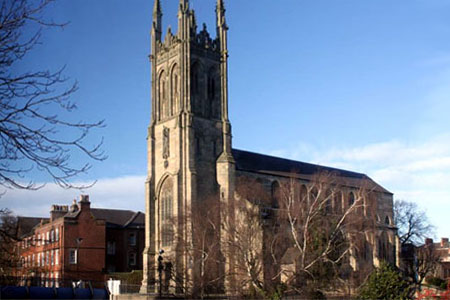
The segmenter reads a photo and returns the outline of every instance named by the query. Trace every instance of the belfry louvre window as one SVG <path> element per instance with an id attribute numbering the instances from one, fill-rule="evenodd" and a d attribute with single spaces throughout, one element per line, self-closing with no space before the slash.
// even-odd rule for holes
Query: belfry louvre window
<path id="1" fill-rule="evenodd" d="M 172 245 L 173 237 L 173 231 L 171 221 L 172 223 L 172 217 L 173 189 L 173 185 L 172 180 L 169 178 L 165 180 L 165 181 L 161 189 L 160 197 L 161 213 L 161 233 L 162 245 L 163 247 Z"/>

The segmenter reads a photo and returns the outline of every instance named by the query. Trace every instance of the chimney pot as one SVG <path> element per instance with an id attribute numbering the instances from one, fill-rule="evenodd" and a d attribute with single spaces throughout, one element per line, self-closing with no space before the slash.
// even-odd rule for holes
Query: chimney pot
<path id="1" fill-rule="evenodd" d="M 89 210 L 90 208 L 90 206 L 89 195 L 81 195 L 80 198 L 80 200 L 78 204 L 80 210 Z"/>
<path id="2" fill-rule="evenodd" d="M 65 215 L 68 211 L 68 207 L 66 206 L 56 205 L 52 205 L 51 208 L 50 213 L 50 217 L 51 221 L 52 221 Z"/>
<path id="3" fill-rule="evenodd" d="M 77 204 L 76 199 L 74 199 L 72 205 L 70 206 L 70 210 L 71 212 L 75 212 L 79 210 L 77 209 L 79 209 Z"/>
<path id="4" fill-rule="evenodd" d="M 431 238 L 426 238 L 425 241 L 425 245 L 429 245 L 433 244 L 433 239 Z"/>
<path id="5" fill-rule="evenodd" d="M 89 203 L 89 195 L 81 195 L 80 198 L 80 202 Z"/>

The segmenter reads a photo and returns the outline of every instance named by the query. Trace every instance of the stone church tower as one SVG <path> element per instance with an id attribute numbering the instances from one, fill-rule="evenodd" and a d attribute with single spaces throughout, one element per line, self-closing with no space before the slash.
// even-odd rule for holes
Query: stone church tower
<path id="1" fill-rule="evenodd" d="M 178 32 L 174 34 L 169 27 L 164 37 L 162 35 L 162 11 L 160 1 L 155 0 L 151 33 L 151 118 L 148 130 L 148 176 L 146 182 L 146 247 L 144 251 L 144 276 L 141 292 L 154 292 L 154 281 L 157 277 L 157 259 L 160 249 L 164 250 L 164 266 L 166 271 L 171 269 L 184 282 L 193 276 L 190 269 L 193 264 L 179 240 L 181 236 L 184 242 L 192 240 L 190 236 L 192 225 L 186 217 L 207 197 L 213 197 L 224 200 L 230 199 L 234 178 L 234 161 L 231 149 L 231 127 L 228 117 L 227 58 L 227 29 L 223 0 L 218 0 L 216 8 L 217 24 L 216 38 L 212 39 L 205 26 L 198 33 L 194 11 L 189 8 L 188 0 L 180 0 L 178 11 Z M 186 283 L 179 282 L 180 286 Z"/>
<path id="2" fill-rule="evenodd" d="M 179 0 L 177 32 L 173 34 L 169 26 L 163 38 L 162 29 L 162 12 L 160 0 L 154 0 L 153 19 L 151 34 L 151 118 L 147 136 L 148 150 L 148 175 L 146 181 L 146 247 L 143 254 L 144 271 L 141 293 L 157 292 L 157 286 L 162 288 L 164 293 L 184 294 L 207 290 L 210 294 L 225 293 L 233 295 L 242 276 L 247 273 L 242 258 L 232 244 L 236 237 L 234 229 L 238 219 L 243 223 L 248 222 L 244 215 L 239 215 L 238 205 L 249 207 L 258 213 L 257 238 L 251 248 L 261 255 L 260 262 L 263 266 L 260 276 L 267 286 L 278 284 L 298 267 L 295 255 L 290 255 L 293 245 L 288 242 L 273 251 L 266 245 L 271 233 L 267 224 L 283 225 L 282 221 L 275 218 L 280 207 L 278 203 L 280 185 L 294 182 L 299 188 L 291 195 L 301 199 L 319 199 L 319 194 L 314 192 L 315 176 L 323 174 L 334 174 L 328 184 L 339 183 L 326 193 L 332 210 L 327 211 L 329 217 L 335 218 L 355 209 L 355 195 L 369 187 L 370 194 L 359 197 L 364 204 L 358 214 L 368 224 L 376 225 L 362 229 L 358 242 L 349 249 L 348 268 L 354 274 L 378 265 L 383 260 L 397 264 L 399 251 L 396 229 L 393 219 L 393 195 L 365 174 L 255 153 L 231 148 L 231 126 L 228 117 L 228 71 L 227 28 L 223 0 L 216 0 L 216 37 L 212 39 L 204 24 L 202 29 L 198 31 L 194 11 L 189 8 L 189 0 Z M 269 200 L 251 199 L 240 188 L 243 182 L 251 183 L 251 192 L 258 187 Z M 203 242 L 198 241 L 198 228 L 204 228 L 212 224 L 214 229 L 204 234 Z M 199 244 L 212 244 L 215 248 L 199 249 Z M 208 265 L 202 261 L 202 256 L 213 257 Z M 158 259 L 159 250 L 164 251 L 162 264 Z M 231 224 L 227 237 L 225 224 Z M 204 218 L 208 217 L 209 225 L 204 226 Z M 282 272 L 286 276 L 273 276 Z M 205 290 L 204 281 L 210 284 Z"/>

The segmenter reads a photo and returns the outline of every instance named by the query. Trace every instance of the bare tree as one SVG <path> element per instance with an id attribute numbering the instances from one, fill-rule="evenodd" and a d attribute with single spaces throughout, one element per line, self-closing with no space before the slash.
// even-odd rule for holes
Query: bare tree
<path id="1" fill-rule="evenodd" d="M 251 295 L 259 297 L 266 297 L 270 291 L 265 281 L 264 274 L 265 263 L 271 264 L 271 259 L 264 256 L 264 252 L 263 245 L 271 245 L 272 238 L 268 235 L 264 235 L 265 217 L 268 212 L 265 209 L 270 201 L 270 196 L 261 183 L 252 178 L 241 177 L 237 179 L 235 197 L 231 203 L 222 203 L 222 209 L 229 211 L 233 210 L 233 216 L 222 220 L 221 229 L 227 237 L 223 240 L 226 244 L 224 248 L 225 256 L 231 257 L 233 266 L 226 275 L 233 281 L 235 292 L 241 296 L 246 296 Z"/>
<path id="2" fill-rule="evenodd" d="M 425 212 L 419 209 L 416 203 L 402 200 L 397 200 L 394 204 L 394 217 L 395 223 L 398 228 L 398 235 L 402 246 L 410 243 L 417 246 L 422 243 L 425 238 L 431 236 L 434 230 L 434 226 L 430 224 L 427 217 Z"/>
<path id="3" fill-rule="evenodd" d="M 176 231 L 177 251 L 183 252 L 187 256 L 189 263 L 186 270 L 182 270 L 176 267 L 171 269 L 171 276 L 172 285 L 187 297 L 191 297 L 203 299 L 209 295 L 223 292 L 223 285 L 224 275 L 222 270 L 223 260 L 220 251 L 220 223 L 219 214 L 220 204 L 217 197 L 211 196 L 201 197 L 194 205 L 194 209 L 190 212 L 173 217 L 170 224 L 174 228 L 185 228 L 186 232 Z M 172 256 L 173 263 L 177 264 L 177 258 Z"/>
<path id="4" fill-rule="evenodd" d="M 5 209 L 1 209 L 0 212 L 0 284 L 9 284 L 12 277 L 13 271 L 18 265 L 20 261 L 20 257 L 16 250 L 16 245 L 20 240 L 18 236 L 18 225 L 17 218 L 13 216 L 9 210 Z"/>
<path id="5" fill-rule="evenodd" d="M 433 244 L 428 245 L 424 245 L 418 248 L 416 252 L 416 256 L 415 271 L 416 276 L 414 276 L 414 282 L 420 291 L 423 281 L 427 275 L 432 274 L 436 269 L 441 258 L 438 251 L 437 252 Z"/>
<path id="6" fill-rule="evenodd" d="M 12 0 L 2 2 L 0 9 L 0 167 L 0 185 L 5 188 L 36 189 L 41 187 L 31 180 L 25 178 L 33 169 L 47 174 L 59 185 L 65 188 L 75 187 L 70 181 L 74 177 L 89 170 L 92 165 L 88 163 L 77 165 L 71 161 L 71 156 L 80 153 L 93 160 L 102 160 L 106 158 L 100 147 L 102 142 L 89 146 L 86 140 L 90 131 L 103 126 L 103 121 L 91 123 L 80 121 L 72 121 L 74 116 L 70 115 L 77 106 L 68 99 L 77 89 L 77 82 L 70 83 L 68 78 L 63 75 L 64 67 L 56 71 L 44 70 L 21 71 L 21 62 L 39 43 L 43 29 L 50 27 L 62 27 L 66 25 L 45 20 L 43 16 L 46 9 L 55 0 Z"/>
<path id="7" fill-rule="evenodd" d="M 282 293 L 281 289 L 288 289 L 284 291 L 304 295 L 310 292 L 316 292 L 335 279 L 342 277 L 345 267 L 350 268 L 350 258 L 358 259 L 368 253 L 365 236 L 366 232 L 373 232 L 375 227 L 376 205 L 371 192 L 372 186 L 363 182 L 350 193 L 344 194 L 343 190 L 348 190 L 340 179 L 333 174 L 320 174 L 310 179 L 308 183 L 303 184 L 296 178 L 287 178 L 272 186 L 272 191 L 260 181 L 250 177 L 239 177 L 236 184 L 236 195 L 232 204 L 235 216 L 222 222 L 222 229 L 228 236 L 226 250 L 232 254 L 235 264 L 228 276 L 233 276 L 236 283 L 236 291 L 242 295 L 251 295 L 267 297 Z"/>
<path id="8" fill-rule="evenodd" d="M 280 272 L 291 291 L 304 295 L 322 293 L 322 289 L 330 288 L 333 281 L 341 276 L 342 270 L 351 265 L 360 269 L 357 260 L 369 252 L 366 248 L 366 233 L 373 232 L 375 221 L 374 207 L 368 204 L 376 202 L 371 197 L 372 188 L 370 183 L 360 182 L 358 187 L 351 189 L 351 192 L 342 192 L 346 190 L 341 179 L 334 174 L 328 173 L 315 175 L 307 184 L 302 184 L 298 179 L 292 178 L 282 183 L 276 196 L 279 204 L 276 220 L 277 224 L 282 228 L 278 233 L 278 237 L 284 245 L 289 245 L 282 257 L 274 254 L 274 259 L 282 260 Z"/>
<path id="9" fill-rule="evenodd" d="M 285 292 L 306 295 L 313 293 L 322 292 L 340 279 L 344 281 L 351 279 L 349 273 L 369 274 L 373 265 L 373 258 L 375 238 L 374 234 L 378 227 L 376 219 L 376 195 L 370 182 L 358 181 L 358 185 L 348 183 L 333 174 L 322 174 L 310 178 L 307 182 L 294 178 L 282 178 L 275 190 L 268 189 L 268 185 L 255 178 L 242 176 L 236 179 L 235 196 L 229 201 L 219 201 L 215 197 L 212 202 L 200 201 L 189 216 L 175 217 L 174 226 L 181 226 L 180 222 L 186 222 L 187 232 L 177 238 L 177 249 L 182 249 L 188 255 L 191 262 L 186 268 L 192 272 L 180 272 L 173 275 L 176 281 L 185 282 L 185 295 L 194 295 L 201 298 L 213 291 L 219 291 L 221 286 L 228 283 L 227 291 L 234 295 L 244 296 L 269 297 Z M 223 216 L 223 211 L 233 214 Z M 362 274 L 361 282 L 366 278 Z M 183 237 L 189 237 L 186 241 Z"/>
<path id="10" fill-rule="evenodd" d="M 440 261 L 440 254 L 435 247 L 433 243 L 429 243 L 418 247 L 412 244 L 407 244 L 403 247 L 402 255 L 403 253 L 402 262 L 402 270 L 404 274 L 408 279 L 411 285 L 411 297 L 417 291 L 421 291 L 423 282 L 428 275 L 433 274 L 437 267 Z"/>

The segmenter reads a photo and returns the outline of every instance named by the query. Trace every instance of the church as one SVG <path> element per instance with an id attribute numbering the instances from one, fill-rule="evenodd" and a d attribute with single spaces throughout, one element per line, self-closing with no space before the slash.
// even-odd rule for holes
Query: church
<path id="1" fill-rule="evenodd" d="M 151 117 L 147 135 L 148 151 L 148 175 L 145 183 L 146 223 L 146 246 L 143 254 L 144 276 L 141 288 L 141 293 L 152 293 L 162 289 L 171 294 L 186 293 L 187 287 L 198 288 L 203 267 L 198 266 L 207 255 L 215 257 L 214 263 L 206 266 L 218 293 L 232 293 L 236 281 L 242 281 L 236 271 L 240 264 L 236 252 L 225 251 L 230 247 L 226 235 L 230 233 L 222 225 L 231 220 L 236 223 L 239 215 L 235 208 L 242 204 L 257 212 L 260 220 L 255 223 L 257 240 L 248 251 L 253 251 L 257 248 L 262 257 L 260 273 L 255 276 L 263 282 L 284 282 L 289 284 L 289 272 L 295 273 L 298 258 L 295 254 L 298 244 L 281 246 L 274 250 L 281 259 L 276 263 L 265 261 L 272 255 L 268 253 L 270 234 L 266 233 L 267 224 L 279 224 L 273 216 L 283 209 L 281 204 L 270 200 L 263 205 L 250 200 L 246 195 L 240 194 L 238 185 L 243 182 L 249 182 L 250 195 L 260 189 L 266 191 L 269 198 L 276 198 L 279 190 L 294 182 L 309 200 L 318 192 L 312 188 L 319 174 L 326 174 L 330 186 L 339 187 L 339 192 L 327 192 L 331 196 L 324 202 L 331 207 L 319 205 L 320 210 L 325 212 L 338 211 L 341 218 L 362 217 L 364 225 L 370 217 L 375 221 L 362 239 L 368 244 L 357 250 L 354 241 L 345 256 L 351 269 L 358 272 L 362 264 L 376 266 L 384 259 L 398 265 L 398 241 L 393 216 L 393 195 L 364 174 L 254 153 L 232 148 L 232 132 L 228 112 L 228 68 L 227 25 L 223 0 L 216 0 L 216 32 L 213 38 L 205 27 L 198 29 L 196 17 L 187 0 L 180 0 L 178 10 L 178 29 L 175 34 L 169 28 L 163 36 L 161 0 L 154 0 L 151 34 Z M 206 209 L 205 218 L 212 216 L 218 232 L 209 234 L 208 242 L 218 244 L 213 250 L 197 255 L 189 255 L 189 248 L 195 246 L 194 228 L 201 222 L 188 216 Z M 356 214 L 347 215 L 347 211 L 355 206 L 357 202 L 361 204 Z M 358 196 L 363 188 L 371 193 L 370 197 Z M 358 252 L 364 252 L 364 262 L 357 256 Z M 293 254 L 295 258 L 292 263 L 288 261 Z M 214 281 L 211 274 L 218 277 Z"/>

